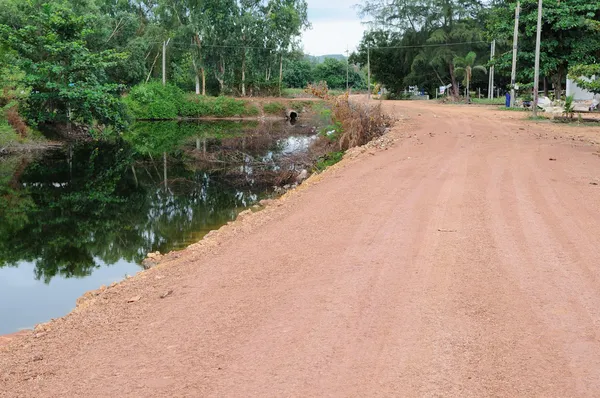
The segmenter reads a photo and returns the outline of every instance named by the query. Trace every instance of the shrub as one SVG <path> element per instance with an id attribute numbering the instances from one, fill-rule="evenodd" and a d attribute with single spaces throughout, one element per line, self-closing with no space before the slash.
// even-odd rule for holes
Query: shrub
<path id="1" fill-rule="evenodd" d="M 285 105 L 282 104 L 278 102 L 271 102 L 273 103 L 268 103 L 264 104 L 263 109 L 265 113 L 272 114 L 278 114 L 284 112 L 286 108 Z"/>
<path id="2" fill-rule="evenodd" d="M 140 84 L 132 88 L 129 94 L 125 99 L 125 102 L 133 116 L 138 119 L 173 119 L 179 117 L 180 109 L 184 103 L 184 93 L 178 87 L 168 84 L 164 86 L 158 82 L 151 82 L 153 83 Z"/>
<path id="3" fill-rule="evenodd" d="M 247 105 L 245 101 L 225 96 L 213 97 L 197 96 L 188 97 L 186 102 L 182 102 L 180 114 L 183 117 L 195 118 L 211 116 L 218 117 L 228 117 L 248 115 L 257 115 L 259 112 L 257 108 L 250 104 Z"/>
<path id="4" fill-rule="evenodd" d="M 564 107 L 564 112 L 565 116 L 571 118 L 569 119 L 573 119 L 574 113 L 574 96 L 570 95 L 572 96 L 567 96 L 566 99 Z"/>

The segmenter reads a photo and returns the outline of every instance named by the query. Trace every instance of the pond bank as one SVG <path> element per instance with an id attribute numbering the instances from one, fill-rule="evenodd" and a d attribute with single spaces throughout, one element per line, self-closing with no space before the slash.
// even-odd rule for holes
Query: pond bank
<path id="1" fill-rule="evenodd" d="M 64 315 L 72 309 L 77 297 L 102 285 L 108 285 L 138 272 L 147 253 L 159 251 L 163 253 L 181 249 L 201 239 L 208 233 L 235 219 L 238 213 L 278 194 L 275 187 L 292 184 L 303 171 L 311 169 L 313 155 L 308 152 L 316 136 L 316 128 L 310 125 L 291 125 L 280 122 L 263 122 L 218 121 L 220 122 L 140 122 L 125 134 L 121 142 L 72 142 L 51 150 L 0 158 L 0 197 L 6 199 L 0 209 L 0 300 L 9 304 L 0 309 L 0 334 L 9 333 Z"/>

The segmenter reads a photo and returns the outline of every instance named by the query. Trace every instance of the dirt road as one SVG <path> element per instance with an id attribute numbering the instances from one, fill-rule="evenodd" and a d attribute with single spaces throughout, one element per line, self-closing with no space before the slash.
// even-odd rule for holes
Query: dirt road
<path id="1" fill-rule="evenodd" d="M 570 128 L 521 121 L 519 113 L 410 102 L 386 103 L 386 108 L 402 119 L 392 134 L 399 140 L 388 150 L 370 150 L 332 170 L 284 200 L 229 227 L 207 241 L 173 257 L 169 263 L 100 293 L 70 315 L 0 350 L 0 397 L 305 397 L 328 396 L 353 397 L 596 397 L 600 395 L 600 185 L 600 160 L 589 140 L 599 140 L 590 128 Z"/>

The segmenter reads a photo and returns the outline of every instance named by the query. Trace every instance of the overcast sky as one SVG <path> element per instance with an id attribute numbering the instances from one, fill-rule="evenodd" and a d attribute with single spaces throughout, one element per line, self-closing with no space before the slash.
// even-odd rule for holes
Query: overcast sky
<path id="1" fill-rule="evenodd" d="M 312 25 L 312 29 L 304 32 L 303 37 L 304 52 L 312 55 L 341 54 L 345 53 L 347 45 L 351 52 L 355 49 L 362 37 L 365 27 L 362 25 L 355 6 L 361 0 L 307 0 L 308 6 L 308 18 Z"/>

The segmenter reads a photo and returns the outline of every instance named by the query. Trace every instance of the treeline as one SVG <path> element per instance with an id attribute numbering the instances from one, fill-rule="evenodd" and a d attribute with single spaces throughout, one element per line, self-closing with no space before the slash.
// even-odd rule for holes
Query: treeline
<path id="1" fill-rule="evenodd" d="M 316 60 L 307 57 L 303 58 L 290 59 L 286 66 L 283 76 L 283 80 L 286 87 L 293 88 L 306 88 L 309 83 L 317 83 L 323 81 L 327 82 L 329 88 L 334 89 L 346 89 L 347 86 L 353 89 L 366 89 L 367 83 L 365 67 L 361 68 L 354 64 L 348 64 L 347 60 L 343 60 L 334 58 L 325 58 L 323 62 L 317 62 Z"/>
<path id="2" fill-rule="evenodd" d="M 401 93 L 407 86 L 416 85 L 433 94 L 437 87 L 451 85 L 450 94 L 459 96 L 459 84 L 466 86 L 470 79 L 471 87 L 487 94 L 489 66 L 494 65 L 496 87 L 503 91 L 510 88 L 514 18 L 517 0 L 495 0 L 490 2 L 477 0 L 369 0 L 362 3 L 361 12 L 372 20 L 372 27 L 364 36 L 357 52 L 351 57 L 351 61 L 365 65 L 370 51 L 371 68 L 375 81 L 384 85 L 393 93 Z M 569 70 L 576 67 L 589 76 L 600 71 L 600 3 L 581 0 L 544 0 L 543 7 L 541 53 L 541 80 L 547 95 L 552 88 L 556 97 L 561 95 Z M 534 0 L 522 0 L 520 6 L 517 82 L 523 91 L 531 90 L 534 72 L 534 57 L 538 2 Z M 496 56 L 490 62 L 490 42 L 496 41 Z M 578 65 L 592 65 L 582 69 Z"/>
<path id="3" fill-rule="evenodd" d="M 17 106 L 29 124 L 78 122 L 111 126 L 121 130 L 127 123 L 128 115 L 120 96 L 131 87 L 155 79 L 162 79 L 163 48 L 166 80 L 182 89 L 204 94 L 263 95 L 279 92 L 283 76 L 283 63 L 299 58 L 299 36 L 309 25 L 305 0 L 79 0 L 0 0 L 0 9 L 0 105 L 4 114 Z"/>

